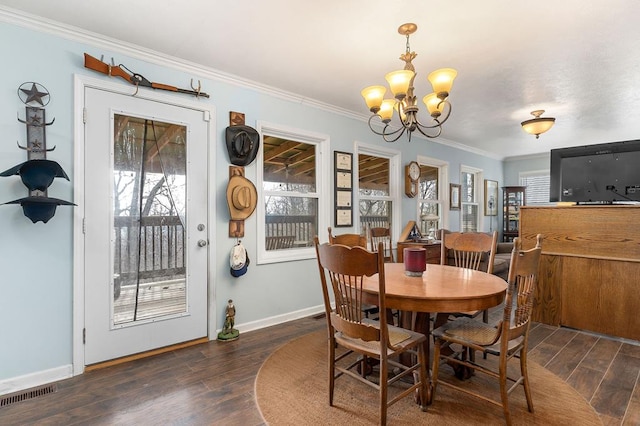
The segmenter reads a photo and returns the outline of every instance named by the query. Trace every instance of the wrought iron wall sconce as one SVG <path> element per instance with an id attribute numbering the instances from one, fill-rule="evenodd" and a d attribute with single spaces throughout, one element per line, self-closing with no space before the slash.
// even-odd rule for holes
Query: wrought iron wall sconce
<path id="1" fill-rule="evenodd" d="M 0 174 L 4 177 L 19 175 L 23 183 L 29 191 L 29 196 L 4 203 L 2 204 L 20 204 L 23 209 L 24 215 L 34 223 L 41 221 L 46 224 L 55 214 L 58 205 L 75 205 L 74 203 L 47 196 L 47 188 L 52 184 L 55 178 L 60 177 L 69 180 L 68 176 L 57 162 L 46 159 L 46 153 L 54 150 L 55 146 L 47 150 L 46 143 L 46 127 L 54 123 L 55 119 L 50 122 L 46 122 L 44 106 L 49 103 L 49 93 L 45 87 L 35 82 L 28 82 L 22 84 L 18 89 L 18 95 L 22 102 L 26 105 L 25 120 L 17 119 L 27 127 L 27 146 L 22 146 L 18 143 L 19 148 L 27 151 L 27 161 L 10 168 Z M 39 103 L 40 107 L 32 106 Z"/>

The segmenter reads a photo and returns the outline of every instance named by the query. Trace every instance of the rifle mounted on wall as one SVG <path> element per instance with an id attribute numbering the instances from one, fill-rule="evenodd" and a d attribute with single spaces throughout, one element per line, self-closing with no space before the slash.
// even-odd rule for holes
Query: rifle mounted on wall
<path id="1" fill-rule="evenodd" d="M 202 97 L 209 98 L 208 94 L 200 90 L 201 86 L 199 80 L 197 88 L 193 86 L 193 79 L 191 83 L 192 90 L 178 88 L 174 86 L 152 82 L 148 80 L 138 73 L 134 73 L 127 69 L 123 64 L 115 65 L 110 65 L 84 52 L 84 65 L 85 67 L 109 76 L 120 77 L 132 84 L 136 86 L 136 91 L 133 95 L 137 94 L 139 86 L 162 90 L 193 95 L 197 97 Z"/>

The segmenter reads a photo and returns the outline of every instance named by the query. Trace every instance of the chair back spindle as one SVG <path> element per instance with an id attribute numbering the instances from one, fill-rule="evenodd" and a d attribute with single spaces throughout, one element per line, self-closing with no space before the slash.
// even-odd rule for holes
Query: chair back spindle
<path id="1" fill-rule="evenodd" d="M 439 383 L 472 395 L 489 402 L 502 406 L 507 425 L 511 425 L 511 418 L 508 395 L 519 385 L 523 386 L 528 410 L 534 412 L 527 366 L 528 339 L 533 309 L 534 295 L 536 291 L 541 253 L 542 235 L 537 235 L 535 248 L 523 251 L 521 238 L 515 238 L 510 262 L 507 291 L 502 320 L 494 326 L 466 317 L 460 318 L 436 328 L 432 333 L 435 338 L 433 373 L 433 388 L 435 393 Z M 486 374 L 499 380 L 500 398 L 488 397 L 485 389 L 472 390 L 467 386 L 463 387 L 456 383 L 439 379 L 439 365 L 445 361 L 453 366 L 457 376 L 465 375 L 467 370 Z M 475 351 L 479 351 L 486 355 L 498 356 L 498 366 L 476 363 L 474 357 L 470 356 Z M 516 369 L 508 370 L 508 364 L 510 360 L 518 361 L 520 376 L 514 375 Z M 454 350 L 451 345 L 457 345 Z M 448 353 L 441 351 L 447 349 Z"/>
<path id="2" fill-rule="evenodd" d="M 380 407 L 380 424 L 386 425 L 387 408 L 404 397 L 414 395 L 417 391 L 421 401 L 426 401 L 427 390 L 427 372 L 425 347 L 426 335 L 388 324 L 385 297 L 384 246 L 380 242 L 375 253 L 360 246 L 351 247 L 341 244 L 320 244 L 317 235 L 314 239 L 327 320 L 329 367 L 329 404 L 333 405 L 335 379 L 344 376 L 351 377 L 376 389 L 379 393 Z M 364 291 L 365 277 L 372 277 L 377 274 L 377 302 L 380 317 L 378 321 L 363 317 Z M 368 358 L 377 358 L 379 374 L 375 381 L 367 379 L 369 365 Z M 409 386 L 404 385 L 399 389 L 394 389 L 394 395 L 390 394 L 390 385 L 404 378 L 405 382 L 413 380 L 413 384 Z M 410 365 L 397 362 L 397 357 L 403 353 L 409 353 Z M 330 290 L 335 298 L 335 309 L 331 305 Z M 343 347 L 346 351 L 336 351 L 337 346 Z M 426 405 L 421 404 L 421 409 L 426 410 Z M 353 371 L 357 367 L 361 368 L 359 372 Z M 394 374 L 389 374 L 393 369 Z"/>
<path id="3" fill-rule="evenodd" d="M 493 267 L 497 246 L 498 234 L 496 230 L 491 234 L 479 232 L 474 232 L 464 233 L 441 230 L 441 264 L 445 265 L 449 264 L 457 267 L 477 270 L 489 273 L 493 273 Z M 489 314 L 488 310 L 457 313 L 452 314 L 457 317 L 462 316 L 476 317 L 482 314 L 484 323 L 488 323 Z M 438 313 L 436 317 L 435 329 L 448 320 L 449 313 Z"/>
<path id="4" fill-rule="evenodd" d="M 448 264 L 453 263 L 453 266 L 477 270 L 481 270 L 484 272 L 492 273 L 497 245 L 498 234 L 496 230 L 491 234 L 479 233 L 442 232 L 441 255 L 441 264 Z M 486 268 L 481 268 L 483 261 L 486 261 Z"/>
<path id="5" fill-rule="evenodd" d="M 391 236 L 391 232 L 390 228 L 378 227 L 373 227 L 369 229 L 369 232 L 371 251 L 378 251 L 378 247 L 380 243 L 382 243 L 383 251 L 385 262 L 393 263 L 395 262 L 393 252 L 392 240 Z"/>
<path id="6" fill-rule="evenodd" d="M 541 249 L 542 237 L 538 234 L 536 245 L 533 249 L 523 252 L 521 239 L 515 238 L 511 259 L 508 283 L 507 295 L 503 315 L 503 332 L 508 332 L 508 340 L 512 340 L 527 334 L 529 329 L 534 306 L 533 305 L 535 292 L 538 279 L 538 267 L 541 254 Z"/>
<path id="7" fill-rule="evenodd" d="M 337 330 L 345 333 L 354 338 L 360 338 L 366 341 L 384 339 L 386 326 L 376 329 L 368 323 L 363 322 L 363 276 L 369 277 L 381 271 L 379 294 L 384 294 L 385 289 L 384 278 L 384 263 L 381 254 L 370 252 L 360 246 L 350 247 L 339 244 L 324 244 L 318 246 L 318 257 L 329 279 L 321 279 L 323 283 L 323 291 L 330 286 L 335 298 L 335 311 L 330 314 L 331 324 Z M 385 301 L 383 297 L 378 297 L 377 307 L 381 308 L 380 321 L 386 323 Z"/>

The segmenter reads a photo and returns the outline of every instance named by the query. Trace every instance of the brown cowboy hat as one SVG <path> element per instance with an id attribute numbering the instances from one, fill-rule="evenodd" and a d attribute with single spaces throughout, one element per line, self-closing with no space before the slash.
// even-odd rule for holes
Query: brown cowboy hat
<path id="1" fill-rule="evenodd" d="M 234 175 L 229 180 L 226 193 L 227 201 L 229 208 L 231 220 L 242 220 L 246 219 L 252 214 L 256 207 L 257 203 L 257 191 L 253 183 L 242 175 Z"/>

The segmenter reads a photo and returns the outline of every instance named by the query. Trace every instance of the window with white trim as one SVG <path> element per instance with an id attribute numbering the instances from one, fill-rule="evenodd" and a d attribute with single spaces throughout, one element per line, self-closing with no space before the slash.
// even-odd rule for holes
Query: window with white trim
<path id="1" fill-rule="evenodd" d="M 461 232 L 478 232 L 480 228 L 480 207 L 482 204 L 483 197 L 481 193 L 482 187 L 481 183 L 482 179 L 482 170 L 465 166 L 461 166 L 461 192 L 460 196 L 461 200 Z"/>
<path id="2" fill-rule="evenodd" d="M 261 135 L 261 146 L 257 161 L 258 166 L 257 175 L 258 205 L 257 211 L 258 223 L 258 263 L 269 263 L 282 261 L 313 258 L 315 254 L 313 247 L 313 239 L 320 229 L 326 229 L 329 225 L 327 220 L 328 200 L 326 193 L 329 187 L 330 166 L 328 156 L 323 154 L 329 151 L 329 136 L 294 130 L 271 124 L 259 123 L 257 130 Z"/>
<path id="3" fill-rule="evenodd" d="M 417 218 L 416 222 L 421 233 L 424 237 L 431 236 L 437 239 L 437 230 L 448 226 L 446 220 L 448 209 L 448 194 L 447 189 L 448 164 L 439 160 L 419 156 L 418 160 L 421 172 L 419 184 L 419 191 L 417 197 Z"/>
<path id="4" fill-rule="evenodd" d="M 550 194 L 550 174 L 548 170 L 543 170 L 539 171 L 531 171 L 519 173 L 520 186 L 526 186 L 526 201 L 527 205 L 541 205 L 550 204 L 549 198 Z"/>
<path id="5" fill-rule="evenodd" d="M 357 149 L 358 179 L 359 232 L 368 237 L 368 228 L 373 227 L 390 227 L 393 242 L 397 241 L 400 214 L 398 209 L 400 205 L 397 173 L 400 155 L 398 151 L 387 150 L 369 146 L 359 145 Z"/>

